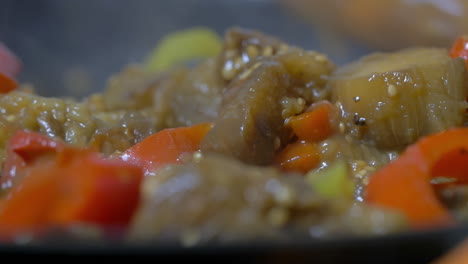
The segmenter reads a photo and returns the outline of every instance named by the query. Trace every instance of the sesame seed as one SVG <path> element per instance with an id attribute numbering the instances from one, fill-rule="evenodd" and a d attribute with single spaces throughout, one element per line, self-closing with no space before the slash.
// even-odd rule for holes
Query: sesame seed
<path id="1" fill-rule="evenodd" d="M 362 182 L 364 185 L 368 185 L 369 183 L 369 178 L 367 177 L 363 179 Z"/>
<path id="2" fill-rule="evenodd" d="M 360 169 L 366 166 L 367 164 L 365 161 L 361 160 L 356 160 L 355 162 L 358 168 Z"/>
<path id="3" fill-rule="evenodd" d="M 398 93 L 397 87 L 395 85 L 391 84 L 389 84 L 388 87 L 387 91 L 389 96 L 391 97 L 395 97 Z"/>
<path id="4" fill-rule="evenodd" d="M 252 45 L 248 45 L 246 49 L 246 52 L 249 57 L 250 58 L 252 59 L 257 57 L 259 55 L 259 51 L 257 47 L 257 46 Z"/>
<path id="5" fill-rule="evenodd" d="M 294 201 L 295 200 L 293 191 L 289 188 L 284 186 L 274 193 L 274 197 L 277 203 L 284 206 L 290 206 Z"/>
<path id="6" fill-rule="evenodd" d="M 193 157 L 192 158 L 193 162 L 198 163 L 202 160 L 203 156 L 201 152 L 199 151 L 197 151 L 193 153 Z"/>
<path id="7" fill-rule="evenodd" d="M 340 122 L 339 125 L 339 129 L 340 133 L 345 133 L 346 129 L 345 124 L 342 122 Z"/>
<path id="8" fill-rule="evenodd" d="M 271 46 L 266 46 L 263 50 L 262 55 L 266 57 L 268 57 L 272 55 L 273 55 L 273 47 Z"/>
<path id="9" fill-rule="evenodd" d="M 275 137 L 274 142 L 274 149 L 277 150 L 279 149 L 281 145 L 281 141 L 279 137 Z"/>
<path id="10" fill-rule="evenodd" d="M 233 62 L 231 60 L 227 60 L 225 64 L 222 71 L 222 75 L 225 80 L 229 80 L 228 81 L 233 79 L 236 73 L 236 71 L 233 67 Z"/>
<path id="11" fill-rule="evenodd" d="M 234 64 L 234 68 L 236 69 L 240 69 L 245 64 L 242 58 L 240 57 L 239 57 L 235 59 Z"/>
<path id="12" fill-rule="evenodd" d="M 297 102 L 299 106 L 303 107 L 305 104 L 305 100 L 303 98 L 299 97 L 298 99 L 297 97 Z"/>
<path id="13" fill-rule="evenodd" d="M 359 178 L 363 178 L 366 174 L 367 172 L 364 170 L 360 170 L 362 171 L 357 172 L 355 176 Z"/>

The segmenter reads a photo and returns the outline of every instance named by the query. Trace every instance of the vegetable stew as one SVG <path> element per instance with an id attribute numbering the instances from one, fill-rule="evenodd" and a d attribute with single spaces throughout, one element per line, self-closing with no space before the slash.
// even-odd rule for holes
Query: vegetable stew
<path id="1" fill-rule="evenodd" d="M 38 239 L 58 229 L 75 236 L 104 240 L 117 238 L 126 241 L 173 241 L 188 246 L 209 242 L 229 242 L 253 239 L 290 239 L 299 233 L 315 238 L 338 236 L 373 236 L 410 230 L 452 226 L 468 221 L 468 102 L 468 40 L 461 36 L 452 49 L 417 47 L 386 53 L 371 54 L 347 65 L 337 66 L 324 54 L 290 45 L 280 39 L 252 30 L 232 28 L 221 38 L 208 29 L 197 28 L 169 34 L 141 65 L 130 65 L 110 78 L 105 90 L 82 99 L 44 97 L 15 79 L 23 63 L 4 46 L 0 48 L 0 240 L 9 241 L 26 234 Z"/>

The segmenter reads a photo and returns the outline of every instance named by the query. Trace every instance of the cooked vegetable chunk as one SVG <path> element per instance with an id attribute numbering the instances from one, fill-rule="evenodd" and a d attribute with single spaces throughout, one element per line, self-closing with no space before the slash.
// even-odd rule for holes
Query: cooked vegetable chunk
<path id="1" fill-rule="evenodd" d="M 208 134 L 202 145 L 202 151 L 213 152 L 236 158 L 250 164 L 265 165 L 271 164 L 276 151 L 287 144 L 292 136 L 291 129 L 284 126 L 286 119 L 301 112 L 315 100 L 327 98 L 327 93 L 325 87 L 328 77 L 334 69 L 334 65 L 323 55 L 316 52 L 308 52 L 294 47 L 290 47 L 273 38 L 255 32 L 236 29 L 228 32 L 225 38 L 225 48 L 219 59 L 226 65 L 239 59 L 243 62 L 238 67 L 233 68 L 234 73 L 228 77 L 224 76 L 226 85 L 224 89 L 221 106 L 218 112 L 218 117 L 214 122 L 214 127 Z M 258 50 L 253 54 L 251 49 Z"/>
<path id="2" fill-rule="evenodd" d="M 149 70 L 156 72 L 167 70 L 179 64 L 195 59 L 203 59 L 209 57 L 215 56 L 221 51 L 221 41 L 218 35 L 213 31 L 208 28 L 200 27 L 195 27 L 167 34 L 154 49 L 148 58 L 146 63 Z"/>
<path id="3" fill-rule="evenodd" d="M 87 223 L 110 227 L 126 227 L 139 203 L 140 191 L 140 184 L 143 178 L 143 172 L 141 168 L 121 161 L 102 159 L 98 153 L 90 150 L 61 145 L 53 150 L 54 146 L 50 140 L 46 142 L 50 146 L 43 146 L 44 141 L 39 142 L 35 133 L 30 134 L 33 143 L 28 145 L 28 134 L 22 133 L 18 139 L 26 140 L 18 143 L 16 152 L 20 151 L 23 159 L 29 156 L 36 156 L 36 161 L 29 161 L 22 170 L 22 177 L 4 199 L 0 200 L 0 240 L 25 232 L 41 232 L 48 228 L 64 226 L 80 223 Z M 47 149 L 50 155 L 39 155 L 39 151 L 43 153 Z"/>
<path id="4" fill-rule="evenodd" d="M 146 178 L 143 184 L 141 205 L 133 221 L 130 236 L 131 240 L 169 239 L 190 246 L 209 241 L 225 242 L 259 238 L 281 238 L 293 234 L 297 231 L 303 234 L 307 232 L 314 233 L 318 236 L 326 234 L 361 233 L 373 232 L 384 233 L 399 230 L 405 226 L 403 219 L 397 215 L 360 204 L 351 206 L 351 199 L 339 201 L 326 199 L 317 194 L 307 183 L 303 176 L 294 174 L 283 175 L 273 168 L 249 166 L 235 160 L 211 155 L 203 155 L 184 165 L 172 165 L 158 171 L 157 175 Z"/>
<path id="5" fill-rule="evenodd" d="M 207 135 L 205 139 L 202 143 L 202 151 L 219 153 L 227 156 L 236 158 L 245 162 L 253 164 L 267 165 L 272 162 L 275 151 L 275 140 L 285 139 L 287 132 L 283 125 L 283 119 L 281 115 L 280 101 L 282 97 L 286 95 L 289 79 L 283 66 L 276 62 L 266 62 L 261 65 L 245 80 L 238 80 L 232 83 L 224 97 L 224 105 L 221 110 L 213 128 Z"/>
<path id="6" fill-rule="evenodd" d="M 337 71 L 330 82 L 334 97 L 341 106 L 344 123 L 351 134 L 384 148 L 401 148 L 414 142 L 419 137 L 444 130 L 448 128 L 462 125 L 465 111 L 467 107 L 465 100 L 468 91 L 464 88 L 465 65 L 463 60 L 450 58 L 447 51 L 443 49 L 423 48 L 413 48 L 387 54 L 376 54 L 368 56 Z"/>

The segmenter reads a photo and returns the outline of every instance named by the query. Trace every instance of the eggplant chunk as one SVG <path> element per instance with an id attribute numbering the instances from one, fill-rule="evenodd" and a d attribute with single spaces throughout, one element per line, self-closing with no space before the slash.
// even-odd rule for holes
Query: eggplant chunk
<path id="1" fill-rule="evenodd" d="M 313 100 L 321 100 L 326 98 L 329 94 L 327 90 L 322 88 L 327 81 L 331 71 L 335 70 L 335 65 L 323 54 L 313 51 L 306 51 L 298 47 L 290 45 L 277 38 L 255 31 L 235 27 L 227 31 L 224 38 L 224 44 L 222 53 L 218 57 L 218 77 L 227 84 L 242 76 L 254 65 L 261 61 L 270 60 L 276 60 L 282 63 L 293 79 L 293 85 L 299 87 L 301 95 L 309 104 Z M 302 89 L 306 87 L 311 89 Z"/>
<path id="2" fill-rule="evenodd" d="M 236 27 L 227 31 L 224 37 L 223 51 L 218 58 L 219 70 L 219 75 L 226 84 L 233 80 L 240 73 L 247 68 L 249 64 L 254 63 L 255 61 L 264 59 L 288 50 L 288 46 L 278 39 L 253 30 L 248 30 Z"/>
<path id="3" fill-rule="evenodd" d="M 201 148 L 203 152 L 214 152 L 238 159 L 251 164 L 267 165 L 272 161 L 275 150 L 275 140 L 283 141 L 279 136 L 284 134 L 285 128 L 283 124 L 282 111 L 280 104 L 281 99 L 287 95 L 287 89 L 290 79 L 283 66 L 277 62 L 264 62 L 248 76 L 245 80 L 240 78 L 231 83 L 223 97 L 223 105 L 213 128 L 207 135 L 202 143 Z"/>
<path id="4" fill-rule="evenodd" d="M 325 90 L 326 81 L 335 67 L 324 55 L 314 52 L 309 52 L 298 50 L 293 50 L 270 58 L 259 60 L 237 76 L 227 85 L 223 94 L 223 100 L 214 127 L 208 134 L 202 143 L 201 150 L 208 152 L 216 152 L 251 164 L 262 165 L 269 165 L 272 161 L 276 150 L 280 148 L 290 139 L 291 133 L 284 125 L 285 119 L 304 110 L 305 106 L 319 99 L 324 99 L 328 93 L 320 91 Z"/>
<path id="5" fill-rule="evenodd" d="M 213 239 L 226 240 L 235 240 L 244 238 L 277 237 L 279 231 L 287 226 L 293 219 L 293 213 L 308 213 L 319 216 L 324 215 L 327 211 L 326 201 L 311 190 L 300 175 L 292 175 L 282 176 L 277 169 L 245 165 L 236 160 L 223 158 L 215 155 L 203 155 L 199 162 L 170 166 L 158 171 L 157 177 L 149 177 L 145 182 L 142 188 L 142 202 L 133 222 L 130 234 L 131 239 L 140 240 L 145 239 L 179 237 L 183 242 L 188 233 L 196 232 L 202 241 Z M 282 217 L 270 216 L 278 210 L 282 211 Z"/>
<path id="6" fill-rule="evenodd" d="M 214 155 L 202 155 L 187 164 L 170 165 L 158 171 L 154 177 L 146 177 L 142 185 L 142 193 L 140 206 L 133 219 L 129 232 L 128 240 L 138 242 L 180 242 L 187 246 L 199 245 L 212 242 L 228 242 L 243 241 L 250 239 L 297 239 L 298 235 L 325 236 L 349 234 L 382 234 L 403 230 L 408 227 L 403 217 L 396 213 L 371 207 L 363 203 L 356 204 L 350 200 L 331 199 L 322 197 L 309 186 L 303 176 L 298 174 L 282 174 L 274 168 L 246 165 L 238 161 Z"/>
<path id="7" fill-rule="evenodd" d="M 464 62 L 458 58 L 449 58 L 447 50 L 432 48 L 411 48 L 392 53 L 379 53 L 367 56 L 358 61 L 339 69 L 332 77 L 329 83 L 332 91 L 332 97 L 342 109 L 343 123 L 348 133 L 356 137 L 372 143 L 379 147 L 386 149 L 400 149 L 412 143 L 419 137 L 444 130 L 453 127 L 463 125 L 463 117 L 467 106 L 465 100 L 468 91 L 464 88 L 465 68 Z"/>

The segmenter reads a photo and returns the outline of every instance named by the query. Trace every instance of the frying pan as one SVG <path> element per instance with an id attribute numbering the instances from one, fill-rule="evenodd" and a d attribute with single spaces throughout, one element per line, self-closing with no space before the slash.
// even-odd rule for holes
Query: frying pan
<path id="1" fill-rule="evenodd" d="M 345 52 L 333 50 L 321 38 L 313 27 L 297 19 L 276 2 L 267 0 L 140 0 L 136 1 L 118 0 L 2 0 L 0 11 L 0 39 L 21 57 L 24 65 L 20 80 L 24 83 L 32 83 L 39 94 L 46 96 L 84 96 L 103 89 L 109 76 L 121 70 L 126 64 L 141 62 L 162 36 L 173 31 L 194 26 L 207 26 L 221 33 L 232 25 L 260 30 L 278 37 L 292 44 L 327 53 L 337 64 L 344 64 L 371 51 L 349 41 L 345 43 Z M 447 229 L 405 233 L 381 237 L 355 238 L 348 237 L 319 240 L 301 237 L 288 242 L 256 241 L 225 245 L 206 245 L 189 248 L 164 243 L 128 244 L 70 241 L 62 239 L 51 239 L 41 244 L 27 245 L 0 244 L 0 255 L 38 255 L 53 254 L 65 256 L 80 255 L 132 255 L 155 256 L 159 260 L 201 259 L 215 261 L 251 263 L 303 262 L 326 263 L 407 263 L 425 263 L 439 256 L 458 243 L 468 234 L 468 226 Z M 73 89 L 73 78 L 76 74 L 86 80 L 86 89 Z"/>

